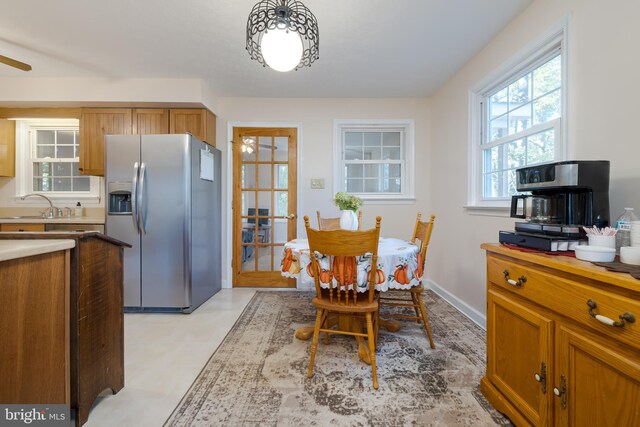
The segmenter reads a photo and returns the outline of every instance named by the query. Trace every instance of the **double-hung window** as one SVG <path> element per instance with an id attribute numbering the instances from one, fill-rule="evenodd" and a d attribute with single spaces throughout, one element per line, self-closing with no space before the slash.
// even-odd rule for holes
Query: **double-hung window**
<path id="1" fill-rule="evenodd" d="M 565 145 L 563 141 L 562 123 L 565 100 L 566 74 L 563 47 L 563 31 L 522 59 L 510 70 L 472 94 L 472 127 L 471 131 L 472 177 L 470 196 L 470 205 L 498 206 L 505 203 L 516 191 L 516 169 L 537 164 L 565 160 Z"/>
<path id="2" fill-rule="evenodd" d="M 343 120 L 335 122 L 335 167 L 334 191 L 343 191 L 370 200 L 397 200 L 413 198 L 413 164 L 414 140 L 413 120 L 377 121 L 352 121 Z"/>
<path id="3" fill-rule="evenodd" d="M 16 122 L 16 136 L 18 167 L 18 181 L 17 190 L 18 196 L 31 193 L 40 193 L 52 198 L 77 200 L 76 199 L 99 198 L 99 178 L 79 174 L 79 127 L 78 120 L 70 119 L 23 119 Z"/>

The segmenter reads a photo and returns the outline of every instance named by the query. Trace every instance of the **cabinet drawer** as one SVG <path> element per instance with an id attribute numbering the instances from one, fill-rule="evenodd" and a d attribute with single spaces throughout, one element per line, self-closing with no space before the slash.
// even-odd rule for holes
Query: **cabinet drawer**
<path id="1" fill-rule="evenodd" d="M 517 264 L 501 258 L 489 256 L 487 260 L 487 273 L 490 284 L 507 290 L 572 320 L 586 327 L 592 328 L 629 345 L 635 348 L 640 348 L 640 301 L 629 298 L 571 280 L 563 278 L 535 268 Z M 613 326 L 601 322 L 589 313 L 590 308 L 588 304 L 590 300 L 595 304 L 592 313 L 620 322 L 619 316 L 629 312 L 635 317 L 635 324 L 625 321 L 622 327 Z"/>
<path id="2" fill-rule="evenodd" d="M 40 223 L 5 223 L 0 225 L 0 231 L 45 231 L 45 225 Z"/>

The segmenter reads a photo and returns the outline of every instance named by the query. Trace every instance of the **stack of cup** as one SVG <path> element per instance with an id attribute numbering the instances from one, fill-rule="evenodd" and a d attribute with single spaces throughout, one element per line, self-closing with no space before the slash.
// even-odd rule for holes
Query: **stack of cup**
<path id="1" fill-rule="evenodd" d="M 608 235 L 591 234 L 587 236 L 588 238 L 588 245 L 593 246 L 606 247 L 616 249 L 616 242 L 615 235 L 610 236 Z"/>
<path id="2" fill-rule="evenodd" d="M 623 247 L 620 248 L 620 262 L 627 264 L 640 265 L 640 221 L 634 221 L 631 223 L 630 236 L 630 242 L 631 246 Z"/>

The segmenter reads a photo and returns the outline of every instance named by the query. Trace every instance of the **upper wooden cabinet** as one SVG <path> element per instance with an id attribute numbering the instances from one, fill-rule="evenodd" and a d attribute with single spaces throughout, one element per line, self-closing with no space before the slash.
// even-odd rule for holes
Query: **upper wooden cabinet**
<path id="1" fill-rule="evenodd" d="M 11 176 L 15 176 L 15 121 L 0 119 L 0 176 L 10 177 Z"/>
<path id="2" fill-rule="evenodd" d="M 104 136 L 110 134 L 131 134 L 132 128 L 132 109 L 98 109 L 90 108 L 88 109 L 83 109 L 80 118 L 80 162 L 79 169 L 82 174 L 95 175 L 104 175 Z"/>
<path id="3" fill-rule="evenodd" d="M 132 134 L 165 134 L 169 133 L 169 109 L 133 109 L 133 123 Z"/>
<path id="4" fill-rule="evenodd" d="M 151 108 L 147 109 L 127 108 L 84 108 L 80 109 L 50 108 L 33 108 L 17 109 L 0 109 L 0 117 L 80 117 L 80 138 L 79 169 L 81 174 L 104 176 L 104 136 L 122 134 L 150 134 L 189 133 L 215 147 L 216 116 L 206 109 L 173 109 Z M 0 176 L 15 176 L 15 121 L 0 119 Z"/>
<path id="5" fill-rule="evenodd" d="M 215 137 L 216 119 L 215 115 L 205 109 L 170 109 L 169 133 L 189 133 L 212 146 L 216 145 Z"/>

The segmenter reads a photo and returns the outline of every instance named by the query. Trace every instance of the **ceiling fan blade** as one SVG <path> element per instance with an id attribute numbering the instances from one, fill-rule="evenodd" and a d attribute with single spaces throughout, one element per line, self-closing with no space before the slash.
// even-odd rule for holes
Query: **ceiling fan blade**
<path id="1" fill-rule="evenodd" d="M 5 56 L 0 55 L 0 63 L 4 63 L 5 64 L 24 71 L 28 71 L 32 70 L 32 67 L 28 64 L 21 62 Z"/>

